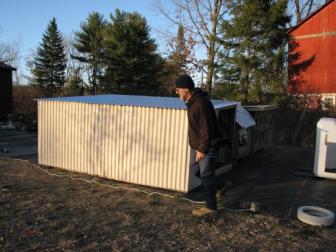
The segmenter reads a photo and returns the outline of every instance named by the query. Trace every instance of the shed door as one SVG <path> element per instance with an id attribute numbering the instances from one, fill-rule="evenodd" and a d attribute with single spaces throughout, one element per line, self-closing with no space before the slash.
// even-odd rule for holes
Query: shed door
<path id="1" fill-rule="evenodd" d="M 222 145 L 219 154 L 219 162 L 221 162 L 225 164 L 230 163 L 231 163 L 234 155 L 234 145 L 235 137 L 234 132 L 235 122 L 235 108 L 225 108 L 227 109 L 220 110 L 217 112 L 220 131 L 222 132 L 223 136 L 222 138 L 225 140 Z"/>

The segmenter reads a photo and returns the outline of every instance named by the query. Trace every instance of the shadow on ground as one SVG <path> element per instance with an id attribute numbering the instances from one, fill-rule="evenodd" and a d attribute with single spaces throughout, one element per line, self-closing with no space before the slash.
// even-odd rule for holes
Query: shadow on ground
<path id="1" fill-rule="evenodd" d="M 304 205 L 324 207 L 336 212 L 336 181 L 316 177 L 313 175 L 314 155 L 314 149 L 279 146 L 273 146 L 261 151 L 260 151 L 245 159 L 239 160 L 238 164 L 228 173 L 222 178 L 233 182 L 233 187 L 227 191 L 221 204 L 225 207 L 238 208 L 243 206 L 248 207 L 250 202 L 255 202 L 259 203 L 262 210 L 284 220 L 292 219 L 296 218 L 296 214 L 297 208 Z M 188 195 L 194 199 L 202 200 L 202 189 L 199 188 Z"/>

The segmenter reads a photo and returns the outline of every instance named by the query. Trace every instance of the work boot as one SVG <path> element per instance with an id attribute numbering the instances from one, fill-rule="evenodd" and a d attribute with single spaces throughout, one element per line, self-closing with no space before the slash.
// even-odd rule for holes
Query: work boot
<path id="1" fill-rule="evenodd" d="M 221 189 L 217 190 L 216 194 L 216 198 L 217 202 L 218 202 L 222 201 L 225 193 L 228 189 L 232 187 L 232 182 L 228 181 L 225 181 L 225 184 Z"/>
<path id="2" fill-rule="evenodd" d="M 202 217 L 208 215 L 214 214 L 216 211 L 217 210 L 213 210 L 207 207 L 200 207 L 202 208 L 194 209 L 192 212 L 193 215 L 197 217 Z"/>

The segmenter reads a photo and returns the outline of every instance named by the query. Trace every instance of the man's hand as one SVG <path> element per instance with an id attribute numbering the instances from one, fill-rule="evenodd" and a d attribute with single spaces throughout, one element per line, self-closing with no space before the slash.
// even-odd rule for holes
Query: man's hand
<path id="1" fill-rule="evenodd" d="M 205 154 L 201 152 L 197 151 L 196 152 L 196 162 L 198 162 L 204 159 L 205 158 Z"/>

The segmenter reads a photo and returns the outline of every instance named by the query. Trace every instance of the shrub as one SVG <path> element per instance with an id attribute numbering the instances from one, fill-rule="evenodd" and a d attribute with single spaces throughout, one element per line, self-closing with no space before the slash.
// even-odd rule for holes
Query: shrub
<path id="1" fill-rule="evenodd" d="M 273 138 L 273 142 L 279 144 L 286 144 L 307 147 L 312 147 L 315 143 L 317 122 L 323 117 L 335 117 L 334 111 L 324 109 L 324 105 L 317 96 L 306 96 L 302 95 L 300 96 L 287 96 L 280 101 L 278 110 L 273 119 L 274 125 Z"/>
<path id="2" fill-rule="evenodd" d="M 44 97 L 45 97 L 45 93 L 37 88 L 32 86 L 21 86 L 23 85 L 18 86 L 14 85 L 16 86 L 13 86 L 13 111 L 12 120 L 17 121 L 23 124 L 28 124 L 32 122 L 37 120 L 37 102 L 33 100 Z"/>

